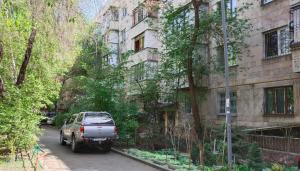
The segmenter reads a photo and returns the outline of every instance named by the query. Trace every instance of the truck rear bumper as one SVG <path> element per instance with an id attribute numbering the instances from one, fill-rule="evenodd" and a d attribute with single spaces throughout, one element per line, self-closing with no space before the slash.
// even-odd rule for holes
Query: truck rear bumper
<path id="1" fill-rule="evenodd" d="M 78 143 L 81 143 L 83 145 L 102 145 L 106 144 L 104 145 L 110 144 L 112 145 L 115 139 L 113 138 L 82 138 L 82 140 Z"/>

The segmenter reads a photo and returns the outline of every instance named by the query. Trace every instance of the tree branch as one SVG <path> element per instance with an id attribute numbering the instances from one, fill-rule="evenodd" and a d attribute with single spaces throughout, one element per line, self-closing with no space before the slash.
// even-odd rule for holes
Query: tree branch
<path id="1" fill-rule="evenodd" d="M 31 32 L 30 36 L 28 40 L 27 48 L 25 53 L 23 62 L 21 67 L 17 78 L 16 85 L 19 86 L 24 82 L 27 69 L 28 64 L 30 60 L 32 52 L 33 44 L 35 40 L 37 30 L 35 29 L 37 28 L 33 28 Z"/>

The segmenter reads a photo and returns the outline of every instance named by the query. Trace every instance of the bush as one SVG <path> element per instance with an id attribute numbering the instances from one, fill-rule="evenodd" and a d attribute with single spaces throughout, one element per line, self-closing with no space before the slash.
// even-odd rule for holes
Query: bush
<path id="1" fill-rule="evenodd" d="M 42 118 L 39 110 L 45 106 L 45 101 L 50 99 L 52 95 L 55 95 L 55 91 L 51 92 L 48 91 L 47 87 L 43 85 L 43 83 L 36 80 L 29 75 L 27 78 L 26 83 L 20 88 L 7 84 L 6 91 L 7 95 L 0 103 L 0 149 L 3 148 L 8 150 L 13 154 L 19 153 L 25 150 L 30 150 L 36 143 L 38 139 L 40 121 Z"/>
<path id="2" fill-rule="evenodd" d="M 251 144 L 249 150 L 248 154 L 249 158 L 249 166 L 255 170 L 262 170 L 264 166 L 262 159 L 262 156 L 261 151 L 257 145 L 255 144 Z"/>
<path id="3" fill-rule="evenodd" d="M 59 128 L 63 126 L 61 125 L 63 125 L 65 120 L 67 120 L 71 117 L 72 113 L 61 113 L 57 114 L 54 121 L 54 125 Z"/>

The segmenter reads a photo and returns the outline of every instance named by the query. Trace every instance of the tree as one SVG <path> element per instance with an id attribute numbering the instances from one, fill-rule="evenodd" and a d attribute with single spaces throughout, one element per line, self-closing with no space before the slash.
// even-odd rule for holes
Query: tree
<path id="1" fill-rule="evenodd" d="M 3 0 L 0 5 L 0 84 L 0 150 L 4 148 L 14 154 L 30 150 L 36 143 L 39 130 L 39 123 L 41 119 L 41 109 L 47 108 L 57 98 L 60 86 L 59 78 L 69 67 L 73 60 L 70 58 L 76 51 L 70 49 L 76 46 L 74 39 L 76 39 L 76 34 L 84 30 L 82 26 L 83 19 L 78 13 L 76 6 L 71 0 L 56 1 L 52 0 L 38 1 L 28 0 L 11 1 Z M 68 37 L 63 36 L 64 30 L 68 30 Z M 63 58 L 67 58 L 68 64 Z M 77 18 L 71 21 L 70 18 Z"/>
<path id="2" fill-rule="evenodd" d="M 66 82 L 63 86 L 61 96 L 60 103 L 70 104 L 66 106 L 66 112 L 71 113 L 75 113 L 85 111 L 106 111 L 112 114 L 118 128 L 119 128 L 121 142 L 128 135 L 133 136 L 138 125 L 137 118 L 137 109 L 134 103 L 131 103 L 126 97 L 125 79 L 128 72 L 126 56 L 123 56 L 121 61 L 118 64 L 114 65 L 109 64 L 106 58 L 110 56 L 111 54 L 104 44 L 102 38 L 98 35 L 96 26 L 92 25 L 87 33 L 82 38 L 80 41 L 81 49 L 72 68 L 65 78 Z M 66 94 L 70 95 L 67 99 L 61 98 Z M 60 120 L 65 119 L 65 118 L 59 116 Z M 61 123 L 61 121 L 56 121 Z"/>
<path id="3" fill-rule="evenodd" d="M 196 131 L 202 156 L 200 157 L 202 165 L 204 161 L 204 148 L 203 144 L 205 137 L 205 114 L 200 113 L 199 107 L 203 99 L 204 101 L 206 91 L 205 78 L 215 71 L 213 55 L 211 55 L 208 49 L 212 48 L 212 42 L 218 45 L 222 45 L 221 18 L 220 10 L 214 11 L 210 13 L 204 9 L 207 3 L 201 0 L 191 0 L 191 2 L 183 6 L 175 7 L 168 3 L 163 4 L 166 9 L 163 15 L 162 24 L 163 28 L 161 34 L 161 38 L 164 45 L 162 64 L 162 75 L 172 75 L 180 80 L 180 82 L 187 82 L 192 106 L 193 122 L 193 126 Z M 244 39 L 247 35 L 246 31 L 250 28 L 250 26 L 247 19 L 240 18 L 238 14 L 247 7 L 241 7 L 235 15 L 231 15 L 231 13 L 227 13 L 230 42 L 229 42 L 234 48 L 237 56 L 239 55 L 244 44 Z M 183 88 L 185 86 L 180 86 L 179 89 Z"/>

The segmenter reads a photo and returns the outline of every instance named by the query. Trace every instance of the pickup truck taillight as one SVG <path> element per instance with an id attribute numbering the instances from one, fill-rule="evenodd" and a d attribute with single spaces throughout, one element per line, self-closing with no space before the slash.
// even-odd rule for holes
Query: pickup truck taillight
<path id="1" fill-rule="evenodd" d="M 81 125 L 80 128 L 80 133 L 84 133 L 84 126 Z"/>

